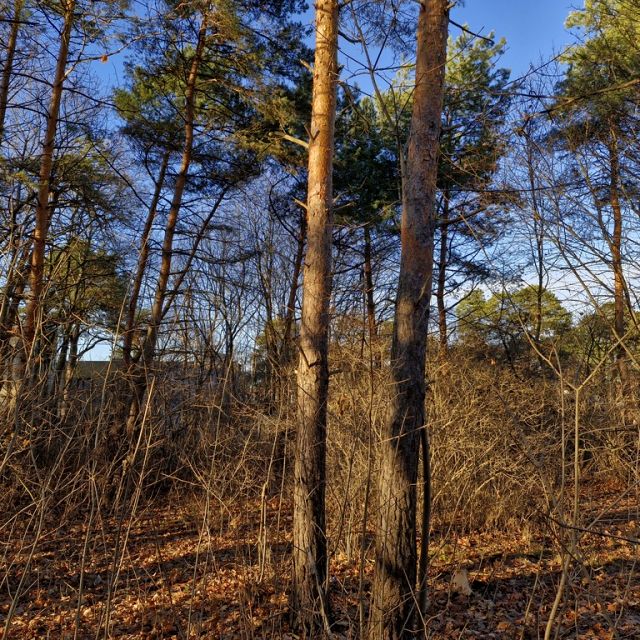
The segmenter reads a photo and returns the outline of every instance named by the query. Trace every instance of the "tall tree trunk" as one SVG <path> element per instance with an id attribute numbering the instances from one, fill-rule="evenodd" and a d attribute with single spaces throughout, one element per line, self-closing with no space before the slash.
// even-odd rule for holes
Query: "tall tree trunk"
<path id="1" fill-rule="evenodd" d="M 622 340 L 625 333 L 625 284 L 622 261 L 622 236 L 623 228 L 622 213 L 619 194 L 620 176 L 619 152 L 615 128 L 611 128 L 611 140 L 609 146 L 610 180 L 610 203 L 613 214 L 614 227 L 610 246 L 614 279 L 614 331 L 617 339 Z M 626 352 L 622 343 L 616 348 L 616 359 L 618 364 L 620 379 L 624 389 L 626 382 Z"/>
<path id="2" fill-rule="evenodd" d="M 131 354 L 135 329 L 135 318 L 137 310 L 139 297 L 150 251 L 149 242 L 151 233 L 164 183 L 170 157 L 170 152 L 166 151 L 163 156 L 154 192 L 141 237 L 136 273 L 132 285 L 123 337 L 123 360 L 126 367 L 131 365 Z"/>
<path id="3" fill-rule="evenodd" d="M 64 419 L 68 413 L 71 404 L 73 380 L 77 366 L 78 360 L 78 349 L 80 333 L 80 323 L 75 323 L 70 332 L 69 338 L 68 355 L 65 366 L 61 406 L 59 414 L 61 419 Z"/>
<path id="4" fill-rule="evenodd" d="M 544 240 L 545 232 L 544 219 L 540 207 L 537 194 L 533 152 L 533 142 L 530 136 L 526 134 L 527 167 L 533 214 L 533 227 L 535 239 L 535 253 L 533 257 L 536 270 L 537 279 L 536 306 L 534 324 L 534 335 L 532 336 L 536 344 L 539 344 L 542 332 L 544 283 L 545 270 L 544 263 Z"/>
<path id="5" fill-rule="evenodd" d="M 373 640 L 395 640 L 412 637 L 416 620 L 416 603 L 420 598 L 416 593 L 417 554 L 416 535 L 416 491 L 420 433 L 425 427 L 425 358 L 433 269 L 433 252 L 436 210 L 435 198 L 447 44 L 449 0 L 426 0 L 420 6 L 417 33 L 416 81 L 406 168 L 403 178 L 403 209 L 401 235 L 402 247 L 391 356 L 391 388 L 389 411 L 380 446 L 379 521 L 376 537 L 376 561 L 372 601 L 370 636 Z M 430 479 L 426 472 L 423 489 L 428 493 Z M 429 456 L 427 441 L 423 455 Z"/>
<path id="6" fill-rule="evenodd" d="M 300 216 L 300 223 L 296 251 L 287 302 L 282 340 L 279 349 L 277 365 L 278 391 L 280 401 L 288 408 L 292 402 L 292 387 L 289 373 L 295 354 L 294 328 L 295 324 L 295 304 L 304 257 L 307 229 L 306 215 L 303 211 Z"/>
<path id="7" fill-rule="evenodd" d="M 613 214 L 613 235 L 611 239 L 611 262 L 613 270 L 614 286 L 614 329 L 618 338 L 622 339 L 625 330 L 624 309 L 624 274 L 622 270 L 622 210 L 620 203 L 619 187 L 620 183 L 620 162 L 617 142 L 614 133 L 609 148 L 609 161 L 611 177 L 610 193 L 611 207 Z M 624 358 L 624 349 L 621 344 L 618 350 L 618 358 Z"/>
<path id="8" fill-rule="evenodd" d="M 377 336 L 377 330 L 376 309 L 374 295 L 374 288 L 372 268 L 372 245 L 370 229 L 366 224 L 363 229 L 364 235 L 364 264 L 363 268 L 366 304 L 367 319 L 367 323 L 370 343 L 372 347 Z"/>
<path id="9" fill-rule="evenodd" d="M 303 262 L 307 231 L 307 225 L 306 216 L 303 212 L 300 217 L 300 228 L 297 243 L 297 247 L 288 299 L 284 325 L 283 337 L 279 359 L 281 366 L 288 365 L 292 357 L 292 338 L 295 315 L 295 304 L 298 288 L 299 278 Z"/>
<path id="10" fill-rule="evenodd" d="M 376 307 L 374 295 L 374 288 L 372 262 L 372 243 L 370 229 L 366 224 L 364 227 L 364 263 L 363 267 L 364 285 L 364 294 L 366 310 L 366 317 L 370 354 L 370 366 L 374 369 L 380 369 L 382 361 L 382 355 L 376 344 L 378 333 L 378 329 L 376 315 Z M 363 349 L 365 343 L 363 339 Z"/>
<path id="11" fill-rule="evenodd" d="M 6 115 L 11 77 L 12 73 L 18 34 L 24 5 L 24 0 L 15 0 L 13 17 L 6 49 L 6 54 L 5 63 L 0 84 L 0 148 L 4 139 L 5 125 Z"/>
<path id="12" fill-rule="evenodd" d="M 327 556 L 325 527 L 326 435 L 327 400 L 329 379 L 328 364 L 328 345 L 333 209 L 332 177 L 337 83 L 338 0 L 316 0 L 316 39 L 309 152 L 308 191 L 307 202 L 308 238 L 303 281 L 303 301 L 298 372 L 298 423 L 295 461 L 293 543 L 293 581 L 291 599 L 293 617 L 305 636 L 317 637 L 328 614 L 325 590 Z"/>
<path id="13" fill-rule="evenodd" d="M 2 302 L 0 306 L 0 389 L 10 382 L 11 375 L 13 350 L 11 342 L 15 343 L 17 339 L 15 335 L 19 308 L 26 284 L 29 265 L 29 246 L 25 245 L 19 255 L 12 259 L 7 273 Z"/>
<path id="14" fill-rule="evenodd" d="M 55 373 L 50 382 L 50 387 L 47 395 L 51 398 L 53 407 L 59 406 L 62 396 L 64 385 L 64 378 L 68 356 L 71 330 L 72 329 L 67 323 L 62 329 L 61 343 L 58 352 L 58 356 L 55 367 Z"/>
<path id="15" fill-rule="evenodd" d="M 66 69 L 71 32 L 74 20 L 76 0 L 68 0 L 64 10 L 64 20 L 52 89 L 40 164 L 35 227 L 33 235 L 33 246 L 29 278 L 30 289 L 27 298 L 23 336 L 23 358 L 27 359 L 32 346 L 40 316 L 44 266 L 45 248 L 51 213 L 51 176 L 54 156 L 55 140 L 60 110 L 64 81 L 66 77 Z"/>
<path id="16" fill-rule="evenodd" d="M 175 230 L 191 163 L 194 133 L 196 85 L 204 50 L 207 28 L 207 17 L 205 13 L 202 18 L 196 47 L 188 75 L 185 93 L 185 137 L 180 168 L 177 175 L 172 199 L 166 222 L 162 249 L 160 269 L 155 294 L 148 325 L 141 349 L 141 355 L 132 377 L 133 389 L 127 422 L 127 432 L 129 436 L 133 435 L 137 423 L 143 398 L 146 392 L 149 369 L 154 360 L 159 329 L 163 314 L 163 307 L 171 271 Z"/>
<path id="17" fill-rule="evenodd" d="M 448 264 L 448 241 L 449 195 L 448 190 L 444 191 L 443 199 L 442 223 L 440 229 L 440 248 L 438 260 L 438 274 L 436 296 L 438 312 L 439 341 L 440 355 L 445 356 L 448 351 L 448 332 L 445 299 L 446 271 Z"/>

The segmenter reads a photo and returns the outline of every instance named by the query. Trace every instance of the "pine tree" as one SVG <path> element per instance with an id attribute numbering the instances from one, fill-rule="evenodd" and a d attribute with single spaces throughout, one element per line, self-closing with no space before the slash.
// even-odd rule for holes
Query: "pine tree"
<path id="1" fill-rule="evenodd" d="M 293 618 L 306 637 L 317 637 L 327 625 L 329 613 L 325 590 L 327 570 L 327 550 L 325 512 L 327 402 L 329 381 L 328 351 L 329 311 L 331 284 L 333 205 L 332 171 L 338 72 L 338 0 L 318 0 L 316 7 L 316 37 L 308 167 L 307 218 L 307 247 L 303 277 L 303 299 L 297 384 L 298 421 L 294 476 L 293 582 L 291 600 Z"/>
<path id="2" fill-rule="evenodd" d="M 430 0 L 420 5 L 417 32 L 417 50 L 414 97 L 405 173 L 402 177 L 402 249 L 391 354 L 391 387 L 389 411 L 382 437 L 380 451 L 379 500 L 380 518 L 376 535 L 376 563 L 373 589 L 370 634 L 372 640 L 397 640 L 411 637 L 418 614 L 417 607 L 424 610 L 426 589 L 426 548 L 419 577 L 416 538 L 418 461 L 421 440 L 423 445 L 425 495 L 429 494 L 429 451 L 425 428 L 425 365 L 427 336 L 433 269 L 434 238 L 436 221 L 436 195 L 450 4 L 445 0 Z M 428 508 L 423 523 L 423 536 L 428 536 Z"/>
<path id="3" fill-rule="evenodd" d="M 626 329 L 628 291 L 624 270 L 624 248 L 623 244 L 625 221 L 625 158 L 630 144 L 635 142 L 637 122 L 636 112 L 640 101 L 640 86 L 637 81 L 640 71 L 640 51 L 637 45 L 640 35 L 640 9 L 632 2 L 613 0 L 586 0 L 584 9 L 572 12 L 567 21 L 567 26 L 579 29 L 584 39 L 581 43 L 569 49 L 563 60 L 569 65 L 565 77 L 559 85 L 561 95 L 556 104 L 553 113 L 557 123 L 557 138 L 570 153 L 577 157 L 579 151 L 588 155 L 591 167 L 587 180 L 591 189 L 595 207 L 600 211 L 602 198 L 607 200 L 611 219 L 606 222 L 600 213 L 603 239 L 608 247 L 613 280 L 614 318 L 614 332 L 620 342 L 617 353 L 620 376 L 624 386 L 626 377 L 626 356 L 623 341 Z M 598 175 L 591 175 L 596 170 Z"/>

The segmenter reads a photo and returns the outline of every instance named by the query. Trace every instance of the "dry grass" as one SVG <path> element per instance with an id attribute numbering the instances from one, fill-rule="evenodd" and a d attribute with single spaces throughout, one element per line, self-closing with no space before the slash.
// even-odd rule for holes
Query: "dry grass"
<path id="1" fill-rule="evenodd" d="M 222 398 L 219 391 L 157 380 L 139 436 L 128 451 L 113 439 L 117 388 L 94 389 L 95 397 L 76 400 L 65 419 L 51 423 L 42 417 L 37 431 L 24 432 L 9 450 L 12 431 L 7 424 L 2 441 L 8 456 L 2 472 L 0 613 L 7 638 L 191 638 L 291 638 L 286 614 L 291 524 L 291 459 L 296 424 L 291 403 L 266 409 L 247 391 Z M 602 393 L 597 379 L 584 389 L 579 400 L 579 512 L 575 515 L 573 466 L 575 401 L 555 376 L 532 374 L 455 353 L 429 371 L 428 410 L 433 469 L 433 499 L 430 637 L 534 638 L 544 633 L 564 566 L 566 576 L 554 624 L 564 637 L 629 637 L 640 614 L 636 575 L 638 524 L 637 434 L 612 423 L 614 397 Z M 341 367 L 331 378 L 327 508 L 329 528 L 330 582 L 337 637 L 358 638 L 367 602 L 373 563 L 372 543 L 376 518 L 376 444 L 388 402 L 387 373 L 366 350 L 343 348 L 334 354 Z M 473 594 L 467 598 L 451 592 L 451 578 L 461 567 L 468 570 Z"/>

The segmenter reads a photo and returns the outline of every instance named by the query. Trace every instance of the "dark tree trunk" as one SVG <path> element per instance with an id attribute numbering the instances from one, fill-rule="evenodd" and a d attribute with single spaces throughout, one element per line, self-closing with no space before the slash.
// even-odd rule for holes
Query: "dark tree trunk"
<path id="1" fill-rule="evenodd" d="M 448 264 L 448 232 L 449 226 L 448 222 L 449 216 L 449 194 L 446 190 L 443 196 L 443 200 L 442 223 L 440 229 L 440 246 L 438 268 L 438 274 L 436 296 L 438 312 L 439 342 L 441 356 L 446 356 L 448 349 L 448 333 L 445 298 L 446 276 L 446 272 Z"/>
<path id="2" fill-rule="evenodd" d="M 333 203 L 332 175 L 337 84 L 338 0 L 318 0 L 316 4 L 316 41 L 308 167 L 307 226 L 308 239 L 303 281 L 303 301 L 298 372 L 298 422 L 294 477 L 293 582 L 291 596 L 292 617 L 305 637 L 318 637 L 328 615 L 325 588 L 327 557 L 325 522 L 326 429 L 328 383 L 328 337 L 331 278 L 331 263 Z"/>
<path id="3" fill-rule="evenodd" d="M 68 413 L 72 395 L 73 380 L 79 358 L 78 353 L 78 349 L 80 333 L 80 324 L 75 324 L 70 331 L 68 353 L 64 375 L 62 398 L 62 402 L 60 410 L 60 418 L 63 419 Z"/>
<path id="4" fill-rule="evenodd" d="M 24 5 L 24 0 L 15 0 L 14 7 L 13 19 L 5 52 L 6 57 L 0 84 L 0 148 L 4 139 L 6 115 L 11 77 L 13 69 L 13 64 L 16 48 L 19 29 L 21 21 L 22 12 Z"/>
<path id="5" fill-rule="evenodd" d="M 537 194 L 533 152 L 533 142 L 528 135 L 526 141 L 527 161 L 529 185 L 531 192 L 531 198 L 533 213 L 533 227 L 535 239 L 535 253 L 533 257 L 536 270 L 537 279 L 536 306 L 534 322 L 534 333 L 532 337 L 536 345 L 540 345 L 542 333 L 545 266 L 544 267 L 545 253 L 544 241 L 545 233 L 545 227 L 544 220 L 540 207 Z M 540 365 L 544 364 L 542 354 L 538 354 Z"/>
<path id="6" fill-rule="evenodd" d="M 609 149 L 610 173 L 610 203 L 613 214 L 614 227 L 610 245 L 614 280 L 614 330 L 617 340 L 623 340 L 625 332 L 625 284 L 622 261 L 622 236 L 623 228 L 622 213 L 619 194 L 620 173 L 619 158 L 619 153 L 616 134 L 612 131 Z M 625 364 L 626 354 L 624 346 L 620 344 L 616 350 L 616 357 L 619 366 L 621 378 L 624 383 L 626 376 L 626 368 Z"/>
<path id="7" fill-rule="evenodd" d="M 364 263 L 363 268 L 367 318 L 367 324 L 370 344 L 372 349 L 377 335 L 376 307 L 374 297 L 374 288 L 372 268 L 372 246 L 371 235 L 369 227 L 364 225 Z"/>
<path id="8" fill-rule="evenodd" d="M 25 246 L 20 257 L 12 261 L 8 271 L 0 313 L 0 389 L 10 383 L 11 377 L 12 361 L 14 353 L 12 342 L 18 341 L 16 336 L 18 312 L 26 284 L 29 265 L 29 247 Z"/>
<path id="9" fill-rule="evenodd" d="M 60 345 L 58 352 L 58 356 L 55 367 L 55 374 L 52 378 L 52 383 L 48 392 L 54 407 L 59 406 L 64 388 L 64 378 L 69 350 L 71 327 L 67 325 L 62 328 L 62 333 Z"/>
<path id="10" fill-rule="evenodd" d="M 293 353 L 292 343 L 293 329 L 295 317 L 295 304 L 299 283 L 299 279 L 303 261 L 307 230 L 306 216 L 303 213 L 300 218 L 300 226 L 293 272 L 290 286 L 285 319 L 283 337 L 280 356 L 279 355 L 280 364 L 285 366 L 290 363 Z"/>
<path id="11" fill-rule="evenodd" d="M 379 522 L 376 538 L 376 562 L 373 589 L 370 634 L 371 640 L 395 640 L 412 637 L 417 624 L 416 601 L 420 598 L 416 592 L 417 556 L 416 531 L 416 490 L 421 430 L 425 429 L 425 358 L 433 269 L 433 250 L 436 213 L 436 184 L 447 43 L 449 0 L 426 0 L 420 7 L 417 35 L 416 83 L 405 174 L 403 178 L 403 208 L 401 237 L 402 249 L 391 357 L 391 374 L 392 384 L 389 412 L 380 447 Z M 428 473 L 424 479 L 425 491 L 430 490 Z M 424 454 L 428 458 L 428 444 L 425 433 Z"/>

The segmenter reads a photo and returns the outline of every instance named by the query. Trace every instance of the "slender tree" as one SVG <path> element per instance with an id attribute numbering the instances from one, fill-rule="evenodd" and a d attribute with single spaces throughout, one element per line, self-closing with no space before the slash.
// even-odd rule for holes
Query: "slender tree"
<path id="1" fill-rule="evenodd" d="M 27 358 L 31 349 L 35 335 L 40 311 L 42 292 L 46 241 L 50 220 L 50 191 L 51 173 L 54 159 L 55 141 L 67 64 L 71 34 L 75 18 L 75 0 L 69 0 L 63 6 L 63 22 L 47 117 L 40 164 L 39 182 L 37 193 L 36 221 L 34 230 L 29 281 L 30 289 L 27 301 L 23 336 L 25 352 L 22 357 Z"/>
<path id="2" fill-rule="evenodd" d="M 426 578 L 426 561 L 417 586 L 416 491 L 421 433 L 425 435 L 425 360 L 433 268 L 433 253 L 436 218 L 436 189 L 450 3 L 446 0 L 428 0 L 419 7 L 414 99 L 402 197 L 401 258 L 391 356 L 391 399 L 380 451 L 379 502 L 379 520 L 376 538 L 376 558 L 370 630 L 372 640 L 396 640 L 412 636 L 418 611 L 416 605 L 421 599 L 416 592 L 416 586 L 424 590 Z M 427 467 L 424 478 L 425 490 L 428 496 L 430 479 Z M 424 459 L 429 462 L 428 442 L 424 436 Z M 428 520 L 421 535 L 428 537 Z"/>
<path id="3" fill-rule="evenodd" d="M 340 222 L 362 227 L 362 287 L 368 339 L 372 344 L 378 333 L 373 266 L 376 242 L 383 233 L 396 233 L 396 228 L 393 219 L 399 200 L 399 170 L 395 145 L 384 133 L 383 119 L 374 100 L 364 98 L 356 102 L 354 97 L 351 103 L 344 109 L 338 124 L 335 178 L 336 192 L 340 194 L 338 198 Z"/>
<path id="4" fill-rule="evenodd" d="M 191 163 L 194 140 L 196 87 L 204 50 L 208 16 L 206 12 L 201 17 L 196 46 L 191 62 L 185 87 L 184 106 L 184 140 L 180 166 L 177 174 L 171 203 L 165 227 L 160 268 L 154 299 L 148 325 L 143 343 L 140 361 L 135 372 L 133 383 L 133 393 L 127 421 L 127 433 L 131 436 L 134 431 L 139 414 L 142 400 L 147 389 L 147 373 L 155 355 L 158 333 L 163 314 L 164 303 L 171 271 L 175 230 Z M 145 242 L 142 247 L 143 252 L 147 243 Z M 150 215 L 156 208 L 151 207 Z"/>
<path id="5" fill-rule="evenodd" d="M 326 426 L 329 376 L 328 363 L 328 338 L 331 279 L 331 251 L 333 203 L 332 171 L 338 70 L 337 63 L 338 33 L 338 0 L 319 0 L 316 5 L 316 37 L 308 168 L 307 223 L 307 248 L 303 277 L 303 300 L 298 371 L 298 424 L 295 463 L 293 555 L 293 582 L 291 600 L 292 614 L 305 635 L 315 637 L 328 615 L 325 587 L 327 552 L 325 532 Z"/>
<path id="6" fill-rule="evenodd" d="M 270 107 L 269 93 L 277 94 L 278 83 L 289 71 L 287 56 L 295 52 L 296 32 L 287 17 L 295 8 L 295 2 L 255 3 L 249 1 L 240 7 L 224 4 L 194 3 L 190 5 L 168 3 L 168 11 L 159 17 L 164 39 L 151 39 L 142 45 L 143 65 L 130 67 L 131 89 L 117 93 L 119 111 L 126 121 L 125 132 L 140 146 L 152 148 L 159 168 L 142 238 L 124 337 L 124 353 L 132 386 L 127 423 L 128 434 L 134 433 L 156 354 L 163 321 L 192 262 L 203 235 L 210 230 L 210 222 L 229 190 L 259 171 L 267 131 L 261 126 L 263 111 Z M 149 242 L 165 183 L 171 187 L 163 235 L 158 277 L 140 348 L 132 357 L 135 310 L 141 302 L 140 287 L 150 259 Z M 209 208 L 203 216 L 204 222 L 182 270 L 176 274 L 173 266 L 184 209 L 185 194 L 193 194 L 189 208 L 192 213 L 200 205 Z M 270 11 L 259 33 L 247 23 L 263 9 Z M 280 33 L 291 46 L 290 52 L 272 44 Z M 177 169 L 170 162 L 175 153 L 180 159 Z M 181 149 L 175 150 L 175 136 L 181 141 Z M 155 142 L 149 131 L 159 134 Z"/>
<path id="7" fill-rule="evenodd" d="M 72 130 L 73 126 L 68 127 L 70 113 L 69 106 L 75 102 L 75 98 L 69 98 L 70 104 L 63 107 L 65 88 L 71 74 L 85 58 L 85 53 L 90 44 L 94 44 L 105 40 L 113 25 L 122 15 L 122 11 L 126 6 L 126 1 L 113 0 L 85 3 L 78 0 L 56 0 L 41 7 L 47 20 L 60 25 L 57 36 L 58 44 L 47 107 L 44 114 L 42 137 L 38 157 L 38 174 L 35 201 L 35 221 L 30 239 L 31 247 L 28 275 L 28 289 L 25 296 L 25 307 L 21 339 L 14 377 L 19 385 L 27 371 L 35 371 L 37 367 L 28 369 L 29 358 L 37 353 L 34 347 L 39 329 L 43 320 L 43 299 L 45 291 L 44 267 L 52 220 L 60 194 L 55 188 L 56 155 L 60 150 L 60 133 L 64 130 Z"/>
<path id="8" fill-rule="evenodd" d="M 24 0 L 15 0 L 13 14 L 11 18 L 11 22 L 8 41 L 5 51 L 5 58 L 0 85 L 0 148 L 4 138 L 6 114 L 8 103 L 10 85 L 13 69 L 13 65 L 16 49 L 18 39 L 18 35 L 22 19 L 24 4 Z"/>

